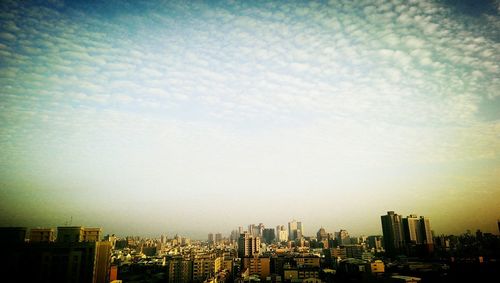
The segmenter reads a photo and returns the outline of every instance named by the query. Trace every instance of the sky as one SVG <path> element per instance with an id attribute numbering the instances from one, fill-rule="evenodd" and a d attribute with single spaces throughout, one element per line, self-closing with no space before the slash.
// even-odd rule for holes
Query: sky
<path id="1" fill-rule="evenodd" d="M 461 234 L 467 229 L 496 233 L 500 207 L 500 1 L 386 1 L 102 1 L 0 1 L 0 226 L 55 227 L 67 224 L 102 227 L 105 233 L 123 235 L 181 235 L 204 239 L 209 232 L 227 234 L 238 226 L 263 223 L 269 228 L 296 219 L 303 222 L 305 235 L 314 235 L 321 226 L 330 232 L 346 229 L 353 235 L 381 234 L 380 216 L 391 210 L 403 215 L 415 214 L 429 217 L 435 234 Z"/>

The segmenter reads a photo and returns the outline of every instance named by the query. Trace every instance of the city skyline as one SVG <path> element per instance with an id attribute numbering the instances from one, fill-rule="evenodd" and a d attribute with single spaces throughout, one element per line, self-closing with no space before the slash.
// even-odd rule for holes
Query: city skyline
<path id="1" fill-rule="evenodd" d="M 0 24 L 0 226 L 62 226 L 72 217 L 74 224 L 103 227 L 121 234 L 157 234 L 163 231 L 201 237 L 208 232 L 226 231 L 260 221 L 273 228 L 295 218 L 304 223 L 306 234 L 312 236 L 321 227 L 333 231 L 344 229 L 355 235 L 381 234 L 379 217 L 391 209 L 405 216 L 415 213 L 430 218 L 437 233 L 457 234 L 470 230 L 496 231 L 496 219 L 500 218 L 500 35 L 500 1 L 356 1 L 266 2 L 214 1 L 210 2 L 146 1 L 51 1 L 1 1 Z"/>

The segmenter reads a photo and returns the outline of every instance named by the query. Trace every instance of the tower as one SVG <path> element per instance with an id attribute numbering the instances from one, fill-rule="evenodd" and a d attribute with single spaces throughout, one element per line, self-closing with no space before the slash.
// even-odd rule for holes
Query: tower
<path id="1" fill-rule="evenodd" d="M 395 255 L 401 253 L 404 245 L 403 230 L 402 224 L 402 220 L 400 215 L 394 213 L 394 211 L 388 211 L 386 215 L 381 216 L 381 220 L 383 233 L 384 247 L 388 255 Z"/>

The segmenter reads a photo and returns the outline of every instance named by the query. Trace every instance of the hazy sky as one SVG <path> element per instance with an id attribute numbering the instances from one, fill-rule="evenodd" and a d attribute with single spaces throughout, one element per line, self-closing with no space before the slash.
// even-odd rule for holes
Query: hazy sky
<path id="1" fill-rule="evenodd" d="M 500 215 L 500 1 L 260 1 L 111 1 L 51 2 L 0 1 L 0 225 L 59 226 L 73 218 L 73 225 L 102 226 L 106 233 L 153 235 L 178 233 L 203 239 L 208 232 L 228 233 L 236 227 L 261 222 L 270 227 L 295 219 L 303 221 L 306 235 L 314 235 L 321 225 L 331 232 L 346 229 L 352 234 L 381 234 L 380 216 L 390 209 L 406 216 L 411 213 L 428 216 L 436 233 L 461 233 L 468 229 L 498 233 L 495 224 Z"/>

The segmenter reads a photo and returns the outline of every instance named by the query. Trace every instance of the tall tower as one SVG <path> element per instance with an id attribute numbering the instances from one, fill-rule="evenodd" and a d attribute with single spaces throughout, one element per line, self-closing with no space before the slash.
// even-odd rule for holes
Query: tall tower
<path id="1" fill-rule="evenodd" d="M 420 220 L 417 216 L 412 214 L 407 217 L 402 219 L 403 223 L 404 239 L 407 244 L 423 244 L 424 240 L 422 233 L 421 221 Z"/>
<path id="2" fill-rule="evenodd" d="M 422 243 L 425 244 L 429 245 L 433 244 L 433 238 L 429 219 L 423 216 L 421 216 L 420 219 L 420 228 L 422 236 Z"/>
<path id="3" fill-rule="evenodd" d="M 345 230 L 340 230 L 337 234 L 336 232 L 337 238 L 336 238 L 338 245 L 343 246 L 351 244 L 351 241 L 348 232 Z"/>
<path id="4" fill-rule="evenodd" d="M 288 234 L 289 240 L 293 241 L 293 240 L 297 239 L 298 222 L 296 220 L 292 220 L 292 221 L 288 223 L 288 230 L 289 236 Z"/>
<path id="5" fill-rule="evenodd" d="M 304 228 L 302 222 L 297 222 L 297 238 L 301 239 L 304 235 Z"/>
<path id="6" fill-rule="evenodd" d="M 395 211 L 388 211 L 386 215 L 381 216 L 381 220 L 383 233 L 384 247 L 388 255 L 395 255 L 402 252 L 404 244 L 402 221 L 401 216 L 393 212 Z"/>
<path id="7" fill-rule="evenodd" d="M 284 242 L 288 240 L 288 231 L 286 230 L 284 225 L 278 225 L 276 229 L 276 236 L 278 240 L 278 242 Z"/>

